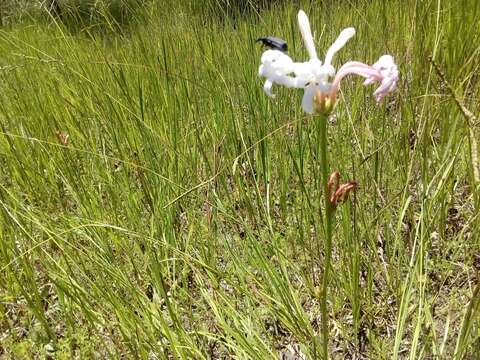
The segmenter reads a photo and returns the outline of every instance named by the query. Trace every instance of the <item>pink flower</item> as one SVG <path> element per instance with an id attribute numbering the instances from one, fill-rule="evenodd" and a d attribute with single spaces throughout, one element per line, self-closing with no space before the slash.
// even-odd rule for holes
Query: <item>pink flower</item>
<path id="1" fill-rule="evenodd" d="M 377 62 L 370 66 L 361 62 L 351 61 L 346 63 L 340 68 L 335 77 L 332 84 L 332 91 L 337 92 L 341 81 L 346 76 L 352 74 L 358 75 L 366 78 L 363 85 L 368 85 L 377 82 L 381 85 L 375 90 L 373 94 L 377 102 L 379 102 L 389 93 L 395 90 L 399 74 L 397 67 L 392 56 L 388 55 L 382 55 Z"/>

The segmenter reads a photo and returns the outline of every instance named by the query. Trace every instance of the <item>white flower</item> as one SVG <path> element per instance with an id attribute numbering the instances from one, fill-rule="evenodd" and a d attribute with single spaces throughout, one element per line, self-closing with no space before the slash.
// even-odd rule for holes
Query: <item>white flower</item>
<path id="1" fill-rule="evenodd" d="M 281 85 L 294 88 L 304 88 L 304 94 L 302 102 L 302 109 L 309 114 L 324 110 L 329 111 L 333 108 L 341 79 L 350 74 L 355 74 L 365 77 L 365 85 L 380 81 L 380 85 L 373 94 L 378 102 L 388 93 L 395 90 L 398 77 L 398 70 L 391 55 L 383 55 L 376 63 L 371 66 L 355 61 L 348 62 L 340 68 L 337 74 L 332 64 L 333 57 L 355 33 L 355 28 L 347 28 L 342 31 L 339 36 L 327 51 L 323 65 L 318 58 L 307 15 L 301 9 L 298 14 L 298 21 L 303 40 L 310 58 L 307 62 L 295 62 L 286 54 L 277 50 L 268 50 L 263 53 L 259 70 L 259 75 L 266 78 L 264 89 L 267 94 L 273 97 L 272 88 L 273 84 Z M 315 105 L 315 101 L 328 101 L 327 108 L 321 103 Z M 329 80 L 334 77 L 333 81 Z"/>
<path id="2" fill-rule="evenodd" d="M 285 86 L 290 87 L 303 88 L 306 83 L 301 79 L 287 75 L 294 72 L 295 64 L 291 58 L 279 50 L 268 50 L 263 53 L 261 60 L 261 64 L 259 68 L 259 76 L 266 77 L 267 79 L 264 85 L 264 90 L 269 96 L 274 97 L 274 95 L 271 90 L 274 83 Z"/>

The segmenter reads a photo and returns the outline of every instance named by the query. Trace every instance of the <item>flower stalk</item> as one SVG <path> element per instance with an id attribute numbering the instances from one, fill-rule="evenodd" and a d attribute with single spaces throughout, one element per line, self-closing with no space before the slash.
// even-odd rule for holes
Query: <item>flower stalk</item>
<path id="1" fill-rule="evenodd" d="M 329 327 L 329 321 L 327 305 L 327 301 L 329 277 L 329 272 L 331 265 L 332 245 L 332 241 L 334 222 L 334 210 L 330 201 L 329 180 L 329 168 L 328 145 L 328 120 L 329 114 L 325 112 L 318 115 L 317 121 L 319 132 L 319 147 L 324 201 L 325 211 L 325 239 L 324 254 L 325 258 L 323 275 L 322 280 L 322 288 L 321 295 L 319 299 L 322 321 L 322 336 L 323 334 L 322 351 L 322 359 L 328 359 Z"/>

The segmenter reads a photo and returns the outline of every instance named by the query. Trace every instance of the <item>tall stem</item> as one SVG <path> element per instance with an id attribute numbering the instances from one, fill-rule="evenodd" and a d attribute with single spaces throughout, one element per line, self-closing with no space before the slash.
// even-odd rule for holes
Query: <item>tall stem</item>
<path id="1" fill-rule="evenodd" d="M 324 248 L 325 252 L 325 259 L 320 303 L 321 307 L 322 321 L 323 345 L 323 359 L 328 360 L 329 327 L 327 304 L 327 298 L 332 247 L 332 232 L 334 220 L 334 212 L 330 202 L 328 186 L 328 180 L 330 174 L 328 156 L 328 114 L 323 114 L 318 117 L 319 127 L 319 137 L 321 168 L 322 179 L 325 210 L 325 244 Z"/>

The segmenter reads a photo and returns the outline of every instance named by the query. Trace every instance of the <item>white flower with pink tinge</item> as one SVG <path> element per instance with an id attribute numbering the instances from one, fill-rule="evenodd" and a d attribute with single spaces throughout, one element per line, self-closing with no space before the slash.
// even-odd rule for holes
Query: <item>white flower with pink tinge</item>
<path id="1" fill-rule="evenodd" d="M 391 55 L 382 55 L 375 64 L 369 65 L 355 61 L 350 61 L 346 63 L 336 72 L 331 63 L 334 55 L 344 46 L 349 39 L 355 35 L 355 28 L 345 28 L 336 40 L 328 50 L 323 63 L 318 59 L 307 15 L 301 9 L 298 14 L 298 21 L 303 40 L 310 58 L 307 62 L 294 62 L 288 55 L 278 50 L 267 50 L 262 54 L 259 75 L 266 78 L 264 89 L 267 95 L 273 97 L 272 88 L 274 84 L 295 88 L 304 88 L 304 94 L 302 102 L 302 107 L 304 111 L 310 114 L 324 110 L 329 111 L 333 108 L 341 81 L 345 76 L 353 74 L 366 78 L 365 85 L 377 82 L 381 84 L 373 93 L 378 103 L 389 93 L 395 90 L 398 79 L 398 69 Z"/>

